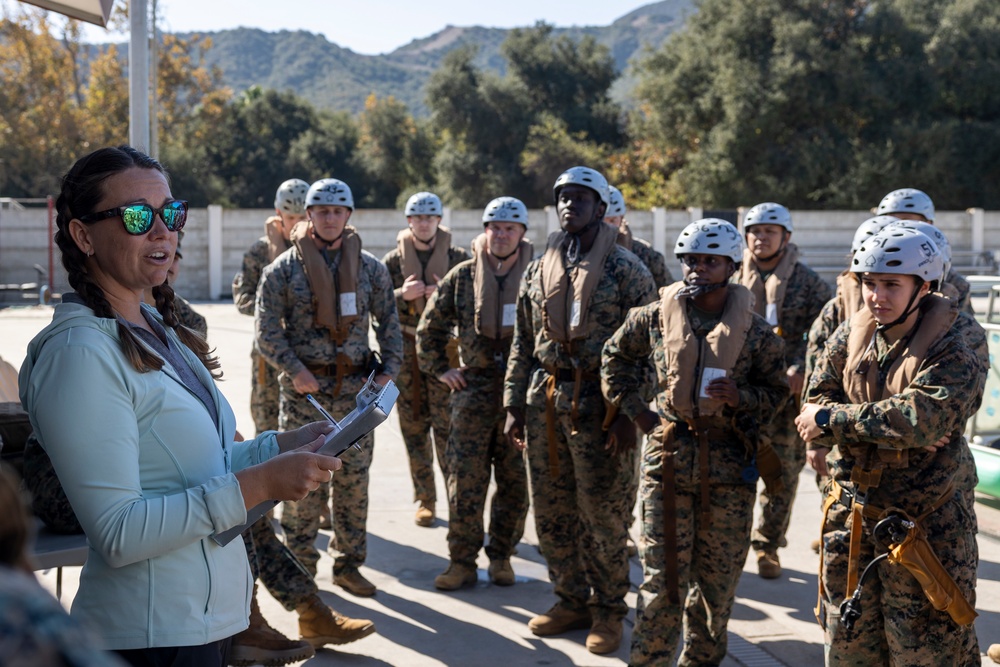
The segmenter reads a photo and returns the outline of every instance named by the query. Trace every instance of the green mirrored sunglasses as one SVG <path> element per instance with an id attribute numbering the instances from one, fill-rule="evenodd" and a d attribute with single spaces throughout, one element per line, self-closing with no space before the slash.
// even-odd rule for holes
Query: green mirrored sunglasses
<path id="1" fill-rule="evenodd" d="M 146 204 L 133 204 L 86 215 L 79 218 L 80 222 L 89 223 L 113 217 L 121 217 L 125 228 L 128 233 L 134 235 L 146 234 L 152 227 L 155 215 L 159 215 L 169 230 L 175 232 L 182 229 L 186 221 L 188 209 L 188 202 L 181 200 L 167 201 L 161 208 L 156 209 Z"/>

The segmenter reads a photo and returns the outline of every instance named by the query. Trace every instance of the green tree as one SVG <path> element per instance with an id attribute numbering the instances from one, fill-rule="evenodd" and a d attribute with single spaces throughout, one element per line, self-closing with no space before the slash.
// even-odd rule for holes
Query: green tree
<path id="1" fill-rule="evenodd" d="M 482 71 L 474 65 L 475 50 L 468 47 L 452 51 L 428 82 L 428 103 L 441 143 L 435 162 L 442 191 L 453 204 L 477 207 L 501 194 L 520 197 L 531 207 L 551 203 L 551 184 L 560 172 L 585 157 L 594 168 L 603 168 L 607 153 L 622 145 L 624 136 L 620 128 L 620 109 L 609 100 L 608 91 L 616 76 L 610 52 L 589 38 L 577 42 L 567 37 L 554 38 L 552 26 L 540 23 L 532 28 L 514 30 L 501 47 L 509 67 L 502 78 Z"/>
<path id="2" fill-rule="evenodd" d="M 380 100 L 373 94 L 366 99 L 365 109 L 359 118 L 360 135 L 354 162 L 366 175 L 366 189 L 361 198 L 363 205 L 376 208 L 390 208 L 395 206 L 401 193 L 414 185 L 423 185 L 432 180 L 433 143 L 426 129 L 414 120 L 403 103 L 391 97 Z"/>
<path id="3" fill-rule="evenodd" d="M 474 64 L 475 48 L 465 47 L 449 53 L 428 83 L 428 104 L 432 111 L 432 122 L 442 141 L 435 160 L 442 196 L 455 206 L 480 207 L 493 198 L 505 194 L 525 198 L 530 191 L 530 183 L 520 169 L 520 154 L 527 140 L 532 115 L 525 102 L 525 93 L 517 82 L 480 71 Z"/>
<path id="4" fill-rule="evenodd" d="M 76 157 L 89 148 L 85 119 L 77 99 L 72 59 L 63 45 L 52 35 L 57 29 L 40 10 L 22 8 L 11 12 L 4 4 L 0 22 L 0 138 L 0 193 L 5 196 L 22 197 L 38 197 L 59 191 L 59 179 Z"/>
<path id="5" fill-rule="evenodd" d="M 928 190 L 940 208 L 999 204 L 996 180 L 1000 151 L 996 86 L 1000 29 L 1000 6 L 988 0 L 885 0 L 804 0 L 792 4 L 781 0 L 705 0 L 682 32 L 675 34 L 660 50 L 642 62 L 639 95 L 652 142 L 679 158 L 665 179 L 679 185 L 686 203 L 729 208 L 771 198 L 791 206 L 869 208 L 886 191 L 906 185 Z"/>
<path id="6" fill-rule="evenodd" d="M 291 93 L 281 93 L 254 87 L 245 91 L 226 106 L 205 147 L 207 165 L 224 186 L 216 203 L 237 207 L 256 208 L 271 208 L 276 186 L 289 177 L 289 154 L 292 147 L 303 134 L 318 125 L 317 115 L 313 107 Z"/>
<path id="7" fill-rule="evenodd" d="M 553 25 L 540 22 L 532 28 L 514 28 L 501 46 L 501 52 L 508 64 L 508 74 L 522 85 L 533 110 L 560 119 L 571 134 L 583 133 L 592 142 L 599 144 L 620 145 L 623 139 L 620 123 L 621 109 L 609 98 L 609 91 L 617 76 L 613 59 L 607 47 L 599 45 L 591 35 L 577 41 L 567 36 L 553 37 Z"/>
<path id="8" fill-rule="evenodd" d="M 322 178 L 332 177 L 340 179 L 352 187 L 352 191 L 364 184 L 365 173 L 356 167 L 354 157 L 359 138 L 359 131 L 355 119 L 346 112 L 319 112 L 316 125 L 302 133 L 292 143 L 288 157 L 288 178 L 301 178 L 311 183 Z"/>

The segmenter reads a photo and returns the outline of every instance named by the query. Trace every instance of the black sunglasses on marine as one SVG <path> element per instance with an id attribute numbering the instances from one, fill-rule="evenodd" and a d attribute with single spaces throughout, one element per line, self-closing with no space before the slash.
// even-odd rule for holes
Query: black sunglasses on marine
<path id="1" fill-rule="evenodd" d="M 145 204 L 132 204 L 82 216 L 78 219 L 84 223 L 91 223 L 114 217 L 121 217 L 125 228 L 128 233 L 134 235 L 141 235 L 149 232 L 153 224 L 154 216 L 159 215 L 167 227 L 169 231 L 175 232 L 181 230 L 185 224 L 188 210 L 188 202 L 183 200 L 170 200 L 158 209 Z"/>

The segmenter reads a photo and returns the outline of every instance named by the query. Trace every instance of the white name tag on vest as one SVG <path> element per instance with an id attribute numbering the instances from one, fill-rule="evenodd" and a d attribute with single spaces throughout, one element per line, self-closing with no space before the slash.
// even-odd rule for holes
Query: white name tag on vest
<path id="1" fill-rule="evenodd" d="M 349 293 L 342 293 L 339 295 L 340 305 L 340 314 L 343 316 L 353 316 L 357 315 L 357 309 L 356 292 L 351 292 Z"/>
<path id="2" fill-rule="evenodd" d="M 707 367 L 703 369 L 700 391 L 700 397 L 706 398 L 710 398 L 706 391 L 708 385 L 713 379 L 726 377 L 726 370 L 717 368 Z"/>
<path id="3" fill-rule="evenodd" d="M 771 303 L 766 304 L 766 310 L 765 317 L 769 325 L 774 326 L 778 326 L 777 308 L 777 304 Z"/>
<path id="4" fill-rule="evenodd" d="M 581 300 L 575 300 L 572 304 L 571 310 L 570 327 L 579 327 L 581 318 Z"/>
<path id="5" fill-rule="evenodd" d="M 503 304 L 502 325 L 504 327 L 514 326 L 516 319 L 516 304 Z"/>

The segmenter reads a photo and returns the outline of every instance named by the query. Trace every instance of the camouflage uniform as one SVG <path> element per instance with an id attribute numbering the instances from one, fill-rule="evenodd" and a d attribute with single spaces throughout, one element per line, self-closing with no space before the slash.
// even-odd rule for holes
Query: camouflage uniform
<path id="1" fill-rule="evenodd" d="M 528 506 L 527 478 L 523 455 L 507 443 L 503 430 L 506 414 L 502 408 L 502 384 L 511 338 L 495 341 L 477 333 L 475 323 L 475 260 L 460 263 L 446 275 L 427 304 L 418 326 L 417 347 L 421 370 L 426 376 L 437 378 L 451 368 L 446 351 L 447 342 L 457 328 L 467 388 L 452 393 L 449 402 L 451 423 L 462 425 L 450 431 L 445 452 L 449 509 L 448 545 L 451 561 L 474 567 L 477 554 L 484 543 L 483 514 L 492 470 L 497 486 L 490 509 L 489 541 L 485 550 L 491 561 L 509 559 L 522 534 Z M 507 275 L 507 279 L 518 280 L 518 276 Z"/>
<path id="2" fill-rule="evenodd" d="M 785 402 L 784 406 L 769 422 L 762 426 L 762 436 L 769 439 L 782 464 L 783 491 L 773 493 L 764 488 L 759 492 L 761 515 L 752 535 L 752 547 L 756 550 L 764 550 L 772 553 L 787 544 L 786 534 L 797 489 L 799 475 L 805 464 L 805 444 L 798 435 L 794 422 L 799 410 L 798 396 Z M 795 266 L 788 280 L 777 333 L 784 339 L 785 360 L 787 369 L 804 372 L 806 349 L 806 336 L 812 324 L 831 296 L 830 286 L 811 269 L 799 262 Z"/>
<path id="3" fill-rule="evenodd" d="M 57 600 L 41 587 L 31 574 L 0 565 L 0 635 L 4 647 L 2 659 L 3 664 L 14 667 L 38 667 L 52 665 L 64 665 L 68 667 L 125 667 L 126 663 L 115 654 L 101 650 L 98 640 L 76 620 L 70 617 Z"/>
<path id="4" fill-rule="evenodd" d="M 968 281 L 960 274 L 954 270 L 954 268 L 949 267 L 949 272 L 945 277 L 944 281 L 954 287 L 956 294 L 956 301 L 959 305 L 960 309 L 973 316 L 975 313 L 971 303 L 971 287 Z"/>
<path id="5" fill-rule="evenodd" d="M 278 428 L 279 407 L 278 372 L 276 368 L 265 361 L 258 351 L 255 344 L 251 351 L 251 394 L 250 409 L 257 433 Z M 256 294 L 263 269 L 271 262 L 267 237 L 261 237 L 244 254 L 241 270 L 234 277 L 232 287 L 234 303 L 241 314 L 254 317 Z"/>
<path id="6" fill-rule="evenodd" d="M 641 552 L 644 576 L 638 597 L 636 623 L 632 635 L 630 665 L 672 665 L 684 630 L 684 646 L 678 665 L 719 664 L 726 655 L 728 622 L 750 541 L 755 485 L 742 479 L 749 462 L 747 447 L 731 423 L 736 411 L 726 407 L 715 428 L 710 429 L 710 524 L 704 526 L 698 442 L 685 424 L 675 429 L 675 491 L 677 554 L 666 554 L 664 539 L 664 501 L 662 481 L 663 444 L 659 438 L 647 437 L 643 448 L 640 491 L 642 526 Z M 607 342 L 602 360 L 602 380 L 607 398 L 632 420 L 649 407 L 642 396 L 641 375 L 636 371 L 650 357 L 662 386 L 669 370 L 660 323 L 660 302 L 630 312 L 621 328 Z M 730 375 L 739 386 L 740 412 L 750 415 L 773 414 L 786 399 L 788 390 L 782 343 L 763 318 L 755 315 L 742 350 Z M 672 604 L 665 590 L 666 560 L 676 558 L 680 604 Z M 719 322 L 689 309 L 688 315 L 694 335 L 703 337 Z M 661 391 L 656 398 L 656 410 L 661 420 L 681 421 Z"/>
<path id="7" fill-rule="evenodd" d="M 884 467 L 879 485 L 868 492 L 869 507 L 897 507 L 918 518 L 951 489 L 951 497 L 920 522 L 937 557 L 971 604 L 975 603 L 976 572 L 978 564 L 974 512 L 959 487 L 975 464 L 962 432 L 966 421 L 980 406 L 987 369 L 985 333 L 970 316 L 960 313 L 949 331 L 930 347 L 915 378 L 903 392 L 876 403 L 850 404 L 842 387 L 851 323 L 846 321 L 831 337 L 810 380 L 805 400 L 827 405 L 831 412 L 828 432 L 810 443 L 810 448 L 830 447 L 826 460 L 832 478 L 846 489 L 854 489 L 850 474 L 869 449 L 864 443 L 908 451 L 908 461 L 905 467 Z M 827 665 L 977 665 L 981 664 L 973 625 L 959 627 L 947 613 L 934 610 L 914 577 L 904 568 L 883 563 L 863 587 L 863 613 L 850 633 L 840 626 L 839 607 L 846 593 L 851 511 L 837 501 L 831 507 L 823 527 L 822 608 L 820 619 L 826 630 Z M 866 518 L 860 553 L 859 573 L 883 549 L 876 546 L 870 532 L 875 522 Z M 881 333 L 876 338 L 876 353 L 880 363 L 885 359 L 889 348 Z M 951 441 L 934 454 L 920 449 L 933 444 L 946 434 Z"/>
<path id="8" fill-rule="evenodd" d="M 326 327 L 316 327 L 312 293 L 297 249 L 293 247 L 264 269 L 256 302 L 256 345 L 265 358 L 279 369 L 280 401 L 280 430 L 293 429 L 317 420 L 316 410 L 293 388 L 292 378 L 306 367 L 331 363 L 336 359 L 335 345 Z M 351 323 L 348 337 L 342 349 L 353 364 L 367 368 L 371 362 L 369 343 L 369 323 L 371 316 L 386 375 L 394 377 L 399 373 L 402 355 L 402 338 L 390 281 L 385 267 L 370 253 L 362 251 L 357 286 L 358 319 Z M 368 503 L 368 477 L 374 441 L 370 433 L 360 441 L 362 451 L 351 451 L 343 456 L 343 467 L 333 476 L 332 485 L 336 500 L 333 510 L 335 575 L 363 564 L 366 557 L 366 526 Z M 314 543 L 318 532 L 319 518 L 328 502 L 329 489 L 324 485 L 300 502 L 285 502 L 282 524 L 289 548 L 310 571 L 314 573 L 319 556 Z M 336 378 L 331 375 L 315 374 L 320 390 L 313 396 L 337 419 L 356 408 L 356 394 L 364 382 L 366 372 L 345 375 L 339 394 L 335 394 Z M 327 258 L 333 267 L 338 265 L 340 253 L 335 251 Z"/>
<path id="9" fill-rule="evenodd" d="M 544 325 L 541 261 L 535 258 L 526 270 L 520 287 L 514 336 L 504 382 L 504 407 L 525 409 L 525 432 L 532 498 L 540 547 L 562 606 L 579 612 L 589 606 L 593 622 L 621 620 L 628 611 L 624 599 L 629 586 L 626 535 L 627 491 L 637 452 L 631 451 L 614 458 L 606 450 L 607 435 L 602 428 L 606 409 L 598 380 L 585 378 L 580 385 L 577 424 L 571 424 L 571 403 L 574 391 L 573 370 L 575 363 L 592 378 L 598 375 L 602 345 L 622 323 L 629 309 L 648 303 L 656 296 L 651 275 L 634 254 L 616 245 L 608 256 L 590 303 L 588 336 L 578 341 L 575 358 L 548 335 Z M 549 463 L 545 387 L 550 375 L 545 366 L 558 370 L 555 393 L 557 477 Z"/>
<path id="10" fill-rule="evenodd" d="M 664 255 L 658 251 L 656 251 L 648 241 L 633 237 L 631 247 L 628 249 L 639 258 L 639 259 L 650 272 L 657 290 L 674 282 L 666 263 Z"/>
<path id="11" fill-rule="evenodd" d="M 396 408 L 403 438 L 408 454 L 415 501 L 436 502 L 436 492 L 433 467 L 435 451 L 443 474 L 447 478 L 445 466 L 445 448 L 449 431 L 449 388 L 434 377 L 417 369 L 417 355 L 415 341 L 416 329 L 421 313 L 417 311 L 414 302 L 403 300 L 402 286 L 406 277 L 403 273 L 401 252 L 395 247 L 382 260 L 388 269 L 391 278 L 404 337 L 403 360 L 397 383 L 400 391 Z M 447 253 L 449 270 L 472 256 L 464 248 L 452 246 Z M 421 406 L 417 406 L 412 399 L 415 384 L 420 395 Z M 425 262 L 430 254 L 430 250 L 426 254 L 418 253 Z M 434 432 L 433 445 L 430 437 L 432 427 Z"/>
<path id="12" fill-rule="evenodd" d="M 174 312 L 180 323 L 207 338 L 207 321 L 204 316 L 196 312 L 188 301 L 181 297 L 175 294 L 174 303 Z"/>

